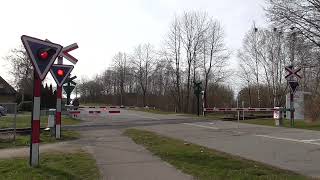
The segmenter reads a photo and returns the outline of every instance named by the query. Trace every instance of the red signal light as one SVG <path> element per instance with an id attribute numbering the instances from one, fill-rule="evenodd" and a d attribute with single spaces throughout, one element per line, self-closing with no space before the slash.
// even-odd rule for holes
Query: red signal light
<path id="1" fill-rule="evenodd" d="M 64 75 L 64 70 L 60 69 L 57 70 L 57 75 L 61 77 L 65 76 Z"/>
<path id="2" fill-rule="evenodd" d="M 48 48 L 40 48 L 37 53 L 38 59 L 41 60 L 46 60 L 50 59 L 53 54 L 55 54 L 56 51 L 54 49 Z"/>
<path id="3" fill-rule="evenodd" d="M 48 58 L 49 54 L 47 51 L 42 52 L 40 53 L 40 57 L 42 60 L 46 60 Z"/>

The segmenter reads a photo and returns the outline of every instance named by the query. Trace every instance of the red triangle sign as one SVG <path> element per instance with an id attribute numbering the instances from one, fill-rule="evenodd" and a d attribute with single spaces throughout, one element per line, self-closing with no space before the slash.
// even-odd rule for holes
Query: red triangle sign
<path id="1" fill-rule="evenodd" d="M 65 65 L 55 64 L 51 67 L 50 71 L 58 86 L 61 87 L 64 83 L 67 78 L 70 74 L 74 67 L 75 66 L 69 65 Z"/>
<path id="2" fill-rule="evenodd" d="M 296 92 L 297 88 L 299 85 L 300 84 L 296 81 L 288 81 L 289 85 L 290 88 L 292 93 L 294 94 Z"/>
<path id="3" fill-rule="evenodd" d="M 43 80 L 46 76 L 52 65 L 60 53 L 62 49 L 61 45 L 49 42 L 35 38 L 29 36 L 23 35 L 21 38 L 23 44 L 32 63 L 34 68 L 34 70 L 40 79 Z"/>

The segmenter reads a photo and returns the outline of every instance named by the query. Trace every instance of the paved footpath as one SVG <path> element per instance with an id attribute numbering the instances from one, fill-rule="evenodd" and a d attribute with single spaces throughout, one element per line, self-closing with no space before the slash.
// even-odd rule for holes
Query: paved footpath
<path id="1" fill-rule="evenodd" d="M 82 136 L 81 140 L 75 141 L 92 154 L 95 158 L 98 166 L 102 175 L 104 180 L 188 180 L 193 179 L 191 176 L 183 174 L 172 166 L 153 155 L 143 147 L 134 143 L 130 138 L 123 136 L 121 130 L 94 130 L 81 132 Z"/>

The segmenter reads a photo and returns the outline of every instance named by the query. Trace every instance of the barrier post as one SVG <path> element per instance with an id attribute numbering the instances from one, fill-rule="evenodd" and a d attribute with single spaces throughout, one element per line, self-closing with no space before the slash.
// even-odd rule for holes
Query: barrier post
<path id="1" fill-rule="evenodd" d="M 31 136 L 30 156 L 30 162 L 29 162 L 32 167 L 37 167 L 39 164 L 39 153 L 40 133 L 40 106 L 41 86 L 41 81 L 39 77 L 35 72 L 34 74 L 34 80 L 33 99 L 33 107 L 31 125 L 32 129 Z"/>

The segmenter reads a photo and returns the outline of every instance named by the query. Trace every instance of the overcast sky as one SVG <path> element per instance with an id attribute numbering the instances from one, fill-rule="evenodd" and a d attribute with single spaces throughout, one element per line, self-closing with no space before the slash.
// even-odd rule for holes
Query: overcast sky
<path id="1" fill-rule="evenodd" d="M 263 9 L 264 0 L 53 0 L 49 1 L 45 0 L 5 0 L 0 3 L 0 22 L 1 26 L 0 41 L 0 57 L 6 56 L 9 50 L 18 46 L 21 44 L 20 36 L 24 34 L 42 39 L 48 38 L 51 41 L 66 46 L 72 43 L 77 42 L 80 48 L 71 52 L 79 60 L 75 67 L 73 74 L 79 77 L 91 77 L 105 69 L 111 64 L 111 60 L 115 53 L 120 51 L 131 52 L 133 47 L 141 43 L 150 43 L 159 48 L 175 15 L 181 15 L 184 11 L 195 10 L 205 11 L 211 16 L 220 21 L 225 31 L 226 41 L 227 46 L 234 52 L 230 61 L 233 67 L 237 67 L 236 50 L 241 47 L 243 37 L 255 21 L 258 26 L 262 26 L 266 22 Z M 1 57 L 0 62 L 0 75 L 5 79 L 9 81 L 13 79 L 8 74 L 9 66 Z"/>

